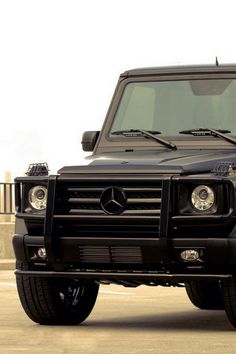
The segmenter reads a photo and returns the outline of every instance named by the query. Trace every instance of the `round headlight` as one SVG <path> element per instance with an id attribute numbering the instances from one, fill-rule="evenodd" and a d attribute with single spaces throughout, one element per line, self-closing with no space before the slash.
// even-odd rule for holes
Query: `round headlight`
<path id="1" fill-rule="evenodd" d="M 45 186 L 39 185 L 37 186 L 35 186 L 30 189 L 28 195 L 28 200 L 32 208 L 38 210 L 43 210 L 46 208 L 47 196 L 47 189 Z"/>
<path id="2" fill-rule="evenodd" d="M 191 200 L 192 204 L 197 210 L 202 211 L 206 211 L 210 209 L 214 204 L 215 200 L 215 194 L 212 188 L 209 187 L 204 185 L 200 185 L 194 189 L 191 195 Z"/>

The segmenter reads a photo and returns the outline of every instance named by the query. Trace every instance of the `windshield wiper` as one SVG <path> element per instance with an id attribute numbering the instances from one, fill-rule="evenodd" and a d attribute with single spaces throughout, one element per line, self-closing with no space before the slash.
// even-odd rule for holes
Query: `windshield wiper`
<path id="1" fill-rule="evenodd" d="M 122 130 L 111 132 L 112 135 L 117 135 L 134 136 L 138 136 L 142 135 L 142 133 L 140 129 L 129 129 L 125 130 Z M 161 134 L 161 132 L 160 131 L 152 130 L 144 130 L 147 132 L 153 134 Z"/>
<path id="2" fill-rule="evenodd" d="M 191 134 L 197 136 L 202 136 L 211 135 L 211 136 L 223 138 L 225 140 L 235 145 L 236 145 L 236 139 L 226 135 L 226 133 L 231 133 L 231 131 L 221 129 L 217 130 L 210 128 L 201 128 L 197 129 L 193 129 L 185 130 L 178 132 L 181 134 Z"/>
<path id="3" fill-rule="evenodd" d="M 129 137 L 144 136 L 148 138 L 151 138 L 155 140 L 165 146 L 173 150 L 173 149 L 177 149 L 177 146 L 171 142 L 165 140 L 161 138 L 156 136 L 156 134 L 161 134 L 161 132 L 157 131 L 148 131 L 140 129 L 128 129 L 130 130 L 125 130 L 115 131 L 110 134 L 115 135 L 123 135 Z"/>

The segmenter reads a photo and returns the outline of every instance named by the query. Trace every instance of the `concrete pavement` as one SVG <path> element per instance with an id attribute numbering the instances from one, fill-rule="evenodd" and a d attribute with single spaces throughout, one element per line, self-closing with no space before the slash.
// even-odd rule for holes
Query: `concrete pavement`
<path id="1" fill-rule="evenodd" d="M 236 350 L 236 331 L 232 328 L 227 319 L 224 311 L 203 311 L 193 307 L 186 295 L 184 288 L 173 288 L 149 287 L 127 288 L 116 286 L 102 286 L 93 312 L 84 324 L 79 326 L 41 326 L 34 323 L 25 315 L 18 299 L 13 271 L 0 271 L 0 353 L 79 353 L 114 354 L 118 353 L 131 354 L 161 353 L 166 354 L 197 354 L 202 353 L 233 354 Z"/>

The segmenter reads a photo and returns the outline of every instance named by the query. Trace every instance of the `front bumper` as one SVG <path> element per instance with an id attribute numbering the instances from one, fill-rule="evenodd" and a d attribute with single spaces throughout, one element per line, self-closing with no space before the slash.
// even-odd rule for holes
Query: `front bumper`
<path id="1" fill-rule="evenodd" d="M 35 255 L 38 248 L 45 247 L 43 236 L 31 236 L 18 234 L 13 236 L 13 245 L 17 261 L 24 262 L 29 262 L 35 265 L 33 271 L 15 271 L 19 275 L 24 275 L 50 277 L 67 277 L 90 278 L 107 281 L 118 280 L 124 281 L 129 279 L 136 280 L 143 283 L 148 282 L 162 281 L 166 283 L 183 282 L 193 279 L 224 279 L 229 277 L 236 271 L 236 238 L 197 238 L 171 239 L 168 244 L 163 244 L 163 239 L 114 239 L 104 238 L 100 239 L 96 238 L 84 239 L 73 237 L 61 237 L 58 241 L 58 248 L 56 262 L 52 263 L 48 262 L 48 259 L 42 260 L 38 259 Z M 193 249 L 199 251 L 201 256 L 199 261 L 191 262 L 186 262 L 181 259 L 180 255 L 182 250 Z M 113 253 L 119 258 L 113 259 L 105 256 L 101 257 L 97 252 L 105 253 L 104 248 Z M 141 253 L 140 259 L 135 255 L 128 254 L 128 250 L 135 250 L 140 247 Z M 83 247 L 92 253 L 87 258 L 83 258 L 80 252 Z M 116 250 L 122 250 L 122 254 L 118 254 Z M 126 262 L 124 257 L 128 257 Z"/>
<path id="2" fill-rule="evenodd" d="M 129 282 L 132 281 L 136 282 L 137 285 L 145 284 L 150 285 L 175 285 L 186 282 L 194 280 L 224 280 L 232 278 L 232 274 L 196 274 L 192 273 L 186 274 L 173 274 L 153 272 L 149 273 L 141 272 L 137 273 L 133 272 L 111 272 L 85 271 L 87 272 L 79 271 L 23 271 L 17 269 L 14 274 L 21 276 L 25 276 L 51 278 L 70 278 L 87 279 L 91 279 L 97 281 L 112 282 L 119 283 L 119 280 L 122 285 L 125 285 L 125 281 Z"/>

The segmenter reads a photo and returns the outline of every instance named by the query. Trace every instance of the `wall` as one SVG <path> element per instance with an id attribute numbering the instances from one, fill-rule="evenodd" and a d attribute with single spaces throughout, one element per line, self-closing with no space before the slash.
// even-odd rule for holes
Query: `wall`
<path id="1" fill-rule="evenodd" d="M 1 222 L 0 225 L 0 260 L 7 259 L 15 259 L 14 254 L 12 246 L 12 237 L 14 233 L 14 230 L 15 226 L 14 222 Z"/>
<path id="2" fill-rule="evenodd" d="M 12 245 L 12 237 L 14 233 L 15 225 L 15 216 L 13 215 L 0 214 L 0 271 L 5 270 L 15 270 L 15 258 Z M 0 207 L 1 213 L 4 212 L 4 189 L 1 183 L 0 198 Z M 7 171 L 3 174 L 5 174 L 5 183 L 11 183 L 11 172 Z M 9 212 L 9 194 L 7 194 L 6 211 Z M 8 193 L 9 189 L 7 188 L 6 192 Z M 14 204 L 14 200 L 12 200 L 13 206 Z"/>

